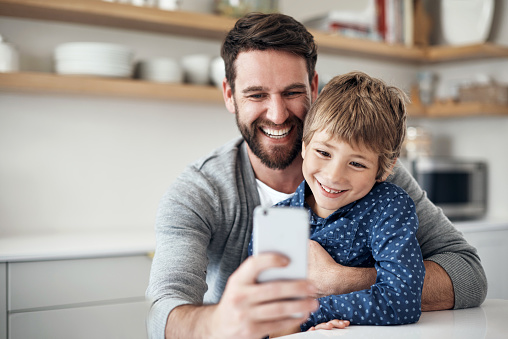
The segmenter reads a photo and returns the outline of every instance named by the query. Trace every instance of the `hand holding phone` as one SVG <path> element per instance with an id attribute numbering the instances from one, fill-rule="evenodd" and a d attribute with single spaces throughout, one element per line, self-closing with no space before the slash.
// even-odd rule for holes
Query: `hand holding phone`
<path id="1" fill-rule="evenodd" d="M 302 208 L 282 207 L 265 207 L 259 206 L 254 210 L 253 235 L 253 255 L 270 252 L 282 254 L 290 260 L 288 266 L 281 268 L 274 268 L 268 269 L 260 273 L 258 277 L 258 282 L 263 282 L 277 280 L 307 279 L 307 258 L 309 234 L 309 212 Z"/>

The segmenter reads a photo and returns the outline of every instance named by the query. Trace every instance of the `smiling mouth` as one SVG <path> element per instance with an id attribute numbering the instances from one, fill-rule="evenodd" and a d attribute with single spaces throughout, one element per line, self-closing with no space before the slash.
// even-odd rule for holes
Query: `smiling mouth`
<path id="1" fill-rule="evenodd" d="M 323 190 L 327 192 L 328 193 L 333 194 L 337 194 L 347 191 L 345 190 L 336 190 L 329 188 L 325 186 L 320 183 L 319 183 Z"/>
<path id="2" fill-rule="evenodd" d="M 267 136 L 274 139 L 281 139 L 287 136 L 288 136 L 292 129 L 293 128 L 289 127 L 281 129 L 274 129 L 266 127 L 260 127 L 260 130 Z"/>

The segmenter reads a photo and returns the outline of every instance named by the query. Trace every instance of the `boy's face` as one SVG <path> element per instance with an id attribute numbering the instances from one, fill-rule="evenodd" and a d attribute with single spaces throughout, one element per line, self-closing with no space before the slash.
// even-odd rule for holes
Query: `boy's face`
<path id="1" fill-rule="evenodd" d="M 319 217 L 325 218 L 338 209 L 365 196 L 372 188 L 376 181 L 376 176 L 378 169 L 378 154 L 364 147 L 355 147 L 337 138 L 331 138 L 326 131 L 316 131 L 308 145 L 304 143 L 302 148 L 303 164 L 303 175 L 313 194 L 307 198 L 307 203 Z"/>

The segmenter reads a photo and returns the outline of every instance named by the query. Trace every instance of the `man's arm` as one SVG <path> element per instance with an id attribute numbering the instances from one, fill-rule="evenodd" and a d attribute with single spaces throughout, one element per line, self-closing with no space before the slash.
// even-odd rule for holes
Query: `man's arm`
<path id="1" fill-rule="evenodd" d="M 287 258 L 269 253 L 255 257 L 251 257 L 246 260 L 229 279 L 220 302 L 216 305 L 207 306 L 185 305 L 179 306 L 172 310 L 167 321 L 165 333 L 166 338 L 182 339 L 187 338 L 201 338 L 205 339 L 224 338 L 259 338 L 282 328 L 288 328 L 296 326 L 307 319 L 310 313 L 318 307 L 318 302 L 311 297 L 315 292 L 313 286 L 306 280 L 301 280 L 289 282 L 277 282 L 257 284 L 256 277 L 261 271 L 271 267 L 280 267 L 288 264 Z M 299 317 L 293 317 L 296 313 Z"/>
<path id="2" fill-rule="evenodd" d="M 422 311 L 446 310 L 454 307 L 455 298 L 454 294 L 452 281 L 444 269 L 438 264 L 432 261 L 423 261 L 426 269 L 426 275 L 424 281 L 422 297 Z"/>
<path id="3" fill-rule="evenodd" d="M 417 235 L 424 259 L 435 263 L 439 266 L 438 270 L 431 268 L 429 275 L 426 279 L 422 301 L 425 305 L 426 310 L 448 309 L 450 305 L 455 309 L 477 307 L 485 300 L 487 292 L 487 283 L 486 276 L 475 248 L 469 244 L 440 209 L 431 202 L 415 180 L 398 161 L 393 173 L 388 180 L 404 189 L 411 197 L 415 203 L 419 224 Z M 452 297 L 454 300 L 453 305 L 449 302 Z M 451 282 L 445 283 L 448 278 Z"/>

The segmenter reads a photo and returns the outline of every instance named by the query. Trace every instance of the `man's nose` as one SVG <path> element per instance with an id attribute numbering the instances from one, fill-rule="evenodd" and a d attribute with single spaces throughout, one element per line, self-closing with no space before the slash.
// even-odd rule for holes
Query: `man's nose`
<path id="1" fill-rule="evenodd" d="M 271 97 L 270 104 L 268 108 L 266 118 L 275 124 L 282 124 L 286 121 L 289 116 L 289 112 L 288 112 L 286 104 L 284 100 L 281 96 L 276 95 Z"/>

